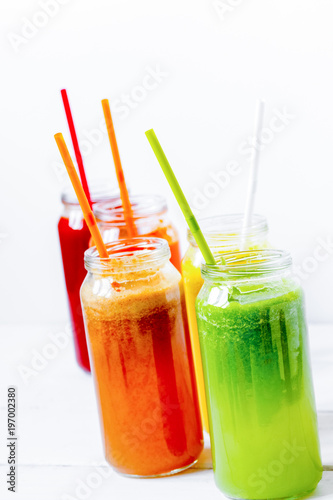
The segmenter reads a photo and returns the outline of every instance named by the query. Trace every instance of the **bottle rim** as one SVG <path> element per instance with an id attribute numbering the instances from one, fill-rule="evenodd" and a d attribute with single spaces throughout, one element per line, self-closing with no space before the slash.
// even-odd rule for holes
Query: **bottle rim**
<path id="1" fill-rule="evenodd" d="M 96 204 L 100 202 L 105 202 L 119 198 L 119 190 L 113 186 L 109 181 L 105 181 L 101 180 L 90 185 L 90 190 L 92 202 Z M 72 186 L 68 184 L 63 190 L 61 194 L 61 201 L 64 205 L 68 205 L 78 207 L 80 206 L 74 190 Z"/>
<path id="2" fill-rule="evenodd" d="M 145 219 L 152 216 L 161 215 L 167 210 L 167 204 L 165 198 L 161 196 L 147 194 L 149 195 L 136 195 L 130 196 L 130 200 L 133 211 L 133 219 L 137 222 L 141 219 Z M 121 198 L 117 196 L 117 198 L 103 202 L 99 202 L 94 205 L 94 212 L 98 221 L 113 224 L 119 226 L 125 226 L 126 224 L 123 207 L 122 206 Z"/>
<path id="3" fill-rule="evenodd" d="M 114 241 L 105 245 L 110 258 L 100 258 L 96 247 L 92 247 L 86 250 L 84 254 L 84 260 L 86 271 L 102 272 L 111 274 L 120 272 L 123 273 L 139 271 L 149 268 L 158 266 L 170 259 L 171 253 L 167 241 L 161 238 L 141 237 L 137 237 L 127 239 Z"/>
<path id="4" fill-rule="evenodd" d="M 203 278 L 208 281 L 217 280 L 227 281 L 269 276 L 283 274 L 292 267 L 292 259 L 289 252 L 282 250 L 276 250 L 267 249 L 261 250 L 242 251 L 215 255 L 216 266 L 204 263 L 201 267 L 201 273 Z"/>
<path id="5" fill-rule="evenodd" d="M 199 225 L 210 247 L 221 247 L 225 244 L 230 245 L 236 245 L 243 238 L 248 239 L 263 238 L 268 232 L 268 225 L 265 217 L 257 214 L 253 214 L 251 224 L 247 227 L 243 229 L 244 216 L 243 212 L 236 214 L 228 214 L 209 217 L 198 220 Z M 190 244 L 194 246 L 197 246 L 194 238 L 190 230 L 187 228 L 187 238 Z"/>

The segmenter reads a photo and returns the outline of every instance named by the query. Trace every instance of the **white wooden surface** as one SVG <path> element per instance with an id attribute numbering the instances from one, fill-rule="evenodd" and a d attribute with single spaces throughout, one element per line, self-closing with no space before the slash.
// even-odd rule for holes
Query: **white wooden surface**
<path id="1" fill-rule="evenodd" d="M 45 326 L 41 325 L 23 326 L 1 325 L 0 400 L 0 499 L 31 500 L 72 500 L 77 499 L 108 500 L 133 498 L 146 500 L 165 499 L 180 500 L 224 499 L 223 495 L 215 488 L 209 448 L 205 449 L 195 468 L 179 475 L 167 478 L 141 480 L 124 478 L 113 472 L 104 461 L 94 394 L 91 377 L 80 370 L 75 363 L 71 339 L 60 348 L 56 347 L 50 335 L 65 331 L 63 325 Z M 314 379 L 319 419 L 322 456 L 325 469 L 323 479 L 311 498 L 333 499 L 333 325 L 314 325 L 309 327 Z M 6 394 L 8 385 L 17 386 L 18 410 L 17 424 L 18 446 L 18 473 L 16 494 L 7 491 L 6 476 L 8 471 L 6 441 Z M 44 358 L 25 381 L 22 375 L 23 367 L 32 369 L 37 352 Z"/>

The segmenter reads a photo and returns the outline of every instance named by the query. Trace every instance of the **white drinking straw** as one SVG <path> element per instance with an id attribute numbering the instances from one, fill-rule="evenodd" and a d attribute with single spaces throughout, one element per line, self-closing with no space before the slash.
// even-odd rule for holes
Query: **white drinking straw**
<path id="1" fill-rule="evenodd" d="M 255 145 L 253 150 L 253 154 L 251 160 L 250 177 L 248 187 L 248 191 L 245 210 L 244 217 L 240 249 L 244 250 L 246 239 L 246 235 L 247 231 L 250 226 L 252 218 L 254 206 L 256 190 L 257 188 L 258 168 L 259 166 L 260 152 L 259 141 L 262 133 L 265 104 L 262 100 L 257 100 L 257 106 L 255 122 Z"/>

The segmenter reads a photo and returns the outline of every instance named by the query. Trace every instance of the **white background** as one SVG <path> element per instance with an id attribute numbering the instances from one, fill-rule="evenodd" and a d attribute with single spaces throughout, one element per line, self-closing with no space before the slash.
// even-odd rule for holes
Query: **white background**
<path id="1" fill-rule="evenodd" d="M 312 260 L 319 238 L 326 240 L 332 237 L 333 132 L 332 65 L 333 33 L 333 3 L 329 0 L 224 0 L 225 10 L 218 12 L 213 0 L 62 0 L 53 16 L 47 15 L 37 0 L 1 1 L 1 85 L 0 102 L 1 172 L 0 193 L 1 323 L 53 323 L 67 320 L 67 307 L 56 227 L 61 208 L 60 195 L 65 177 L 59 166 L 61 161 L 52 135 L 61 130 L 69 144 L 70 140 L 59 89 L 67 87 L 79 138 L 87 141 L 86 134 L 99 127 L 103 118 L 100 100 L 107 97 L 113 105 L 113 114 L 123 166 L 133 193 L 162 193 L 167 197 L 173 219 L 182 233 L 184 250 L 185 223 L 144 135 L 145 129 L 154 128 L 191 203 L 197 205 L 196 190 L 212 194 L 210 174 L 224 170 L 230 161 L 237 161 L 241 172 L 232 178 L 226 187 L 218 190 L 199 212 L 200 216 L 238 212 L 244 209 L 249 163 L 238 147 L 252 135 L 256 101 L 259 96 L 266 101 L 266 127 L 277 110 L 294 115 L 288 125 L 273 137 L 262 152 L 258 193 L 255 210 L 268 218 L 271 241 L 278 247 L 289 249 L 303 270 L 309 320 L 313 322 L 333 322 L 332 257 L 328 252 L 326 261 Z M 83 143 L 84 159 L 89 180 L 108 178 L 115 184 L 114 168 L 106 134 L 101 132 L 99 144 Z M 139 89 L 149 72 L 157 66 L 163 74 L 155 88 L 144 92 Z M 118 106 L 124 94 L 132 95 L 132 108 Z M 27 28 L 29 21 L 41 26 Z"/>

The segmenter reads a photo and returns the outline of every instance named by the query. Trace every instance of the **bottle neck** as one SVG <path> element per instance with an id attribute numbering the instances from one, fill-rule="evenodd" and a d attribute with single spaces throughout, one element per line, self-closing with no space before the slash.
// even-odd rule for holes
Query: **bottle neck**
<path id="1" fill-rule="evenodd" d="M 143 227 L 151 226 L 163 218 L 163 217 L 167 211 L 167 205 L 165 200 L 163 197 L 151 195 L 141 195 L 137 196 L 130 196 L 130 200 L 132 208 L 132 214 L 134 222 L 138 229 L 141 229 L 140 233 L 147 232 L 142 230 Z M 125 216 L 120 197 L 115 199 L 110 201 L 97 203 L 94 207 L 94 211 L 97 221 L 103 226 L 110 226 L 122 228 L 126 226 Z"/>
<path id="2" fill-rule="evenodd" d="M 259 215 L 253 215 L 251 223 L 248 227 L 243 228 L 244 214 L 231 214 L 227 215 L 211 217 L 199 220 L 200 227 L 208 244 L 212 251 L 217 253 L 223 251 L 236 251 L 245 246 L 246 249 L 251 249 L 261 247 L 267 242 L 268 230 L 268 225 L 266 219 Z M 188 229 L 187 236 L 190 245 L 197 248 L 197 245 L 190 231 Z"/>
<path id="3" fill-rule="evenodd" d="M 113 201 L 119 198 L 119 191 L 112 186 L 108 181 L 102 181 L 97 183 L 92 183 L 91 187 L 90 192 L 92 203 L 94 205 L 101 202 L 108 202 Z M 61 195 L 61 200 L 66 212 L 67 211 L 81 211 L 80 206 L 75 193 L 72 187 L 69 187 L 63 191 Z"/>
<path id="4" fill-rule="evenodd" d="M 139 279 L 145 277 L 151 273 L 155 273 L 169 261 L 170 257 L 170 250 L 168 244 L 165 240 L 158 238 L 144 238 L 140 237 L 105 244 L 110 258 L 100 258 L 95 246 L 87 250 L 84 255 L 84 261 L 87 271 L 99 276 L 105 277 L 110 276 L 117 279 L 129 281 Z"/>
<path id="5" fill-rule="evenodd" d="M 288 252 L 277 250 L 255 250 L 253 251 L 248 251 L 229 253 L 216 257 L 216 265 L 203 264 L 201 268 L 201 274 L 205 281 L 213 283 L 227 283 L 258 281 L 264 281 L 278 279 L 291 274 L 292 268 L 292 259 Z"/>

